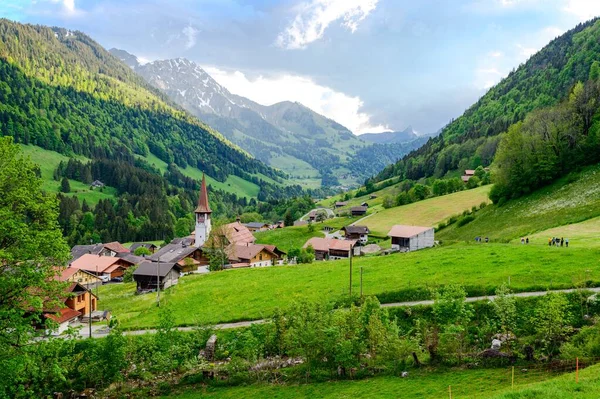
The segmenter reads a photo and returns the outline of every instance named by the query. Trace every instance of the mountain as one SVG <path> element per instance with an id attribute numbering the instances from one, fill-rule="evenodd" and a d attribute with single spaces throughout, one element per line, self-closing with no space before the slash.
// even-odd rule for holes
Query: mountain
<path id="1" fill-rule="evenodd" d="M 502 134 L 512 125 L 525 119 L 532 111 L 556 105 L 568 97 L 571 90 L 577 82 L 585 82 L 590 78 L 592 69 L 600 60 L 600 23 L 598 18 L 579 25 L 554 40 L 492 88 L 461 116 L 447 125 L 439 136 L 430 140 L 427 144 L 408 155 L 394 165 L 386 167 L 374 180 L 381 181 L 396 176 L 417 180 L 424 177 L 444 175 L 465 169 L 474 169 L 480 165 L 487 166 L 492 163 Z"/>
<path id="2" fill-rule="evenodd" d="M 375 148 L 379 163 L 365 162 L 362 150 L 371 147 L 371 143 L 362 140 L 342 125 L 315 112 L 299 103 L 285 102 L 265 106 L 231 92 L 217 82 L 197 64 L 184 58 L 155 61 L 142 65 L 131 61 L 138 59 L 124 50 L 112 49 L 111 53 L 126 62 L 149 83 L 163 92 L 174 101 L 260 160 L 289 174 L 292 178 L 308 187 L 353 185 L 378 172 L 387 164 L 394 162 L 407 152 L 405 147 Z M 356 168 L 355 164 L 362 164 L 362 168 Z"/>
<path id="3" fill-rule="evenodd" d="M 412 141 L 418 138 L 420 136 L 413 130 L 412 126 L 410 126 L 403 131 L 376 133 L 366 133 L 359 135 L 359 138 L 365 141 L 379 144 L 402 143 L 407 143 Z"/>
<path id="4" fill-rule="evenodd" d="M 77 202 L 77 191 L 61 198 L 61 220 L 66 234 L 72 242 L 161 239 L 173 237 L 175 221 L 182 218 L 181 231 L 188 231 L 190 212 L 197 198 L 198 180 L 205 172 L 211 185 L 211 206 L 217 215 L 231 217 L 246 211 L 253 211 L 257 199 L 273 201 L 303 194 L 301 187 L 289 185 L 284 174 L 255 159 L 212 129 L 187 113 L 85 34 L 64 29 L 20 24 L 0 18 L 0 133 L 27 147 L 35 146 L 72 158 L 48 174 L 57 180 L 67 178 L 77 182 L 76 187 L 88 188 L 93 178 L 100 180 L 107 186 L 96 195 L 102 198 L 95 207 Z M 247 188 L 248 194 L 243 195 L 241 190 L 230 190 L 233 185 Z M 113 193 L 115 201 L 99 193 Z"/>

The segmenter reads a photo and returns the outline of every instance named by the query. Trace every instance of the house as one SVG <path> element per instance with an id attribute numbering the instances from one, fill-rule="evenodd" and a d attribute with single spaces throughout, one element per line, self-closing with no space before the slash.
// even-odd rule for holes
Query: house
<path id="1" fill-rule="evenodd" d="M 165 246 L 147 258 L 149 260 L 153 262 L 166 263 L 174 263 L 178 265 L 182 273 L 187 273 L 195 271 L 201 266 L 205 266 L 209 265 L 209 260 L 201 248 L 181 242 L 182 243 L 171 243 Z"/>
<path id="2" fill-rule="evenodd" d="M 363 207 L 364 207 L 368 208 L 369 206 L 370 205 L 366 202 L 364 202 L 360 205 Z"/>
<path id="3" fill-rule="evenodd" d="M 366 215 L 367 211 L 368 208 L 365 206 L 357 206 L 351 208 L 351 212 L 352 216 L 361 216 Z"/>
<path id="4" fill-rule="evenodd" d="M 131 253 L 120 253 L 115 256 L 129 262 L 134 265 L 137 265 L 142 262 L 146 260 L 146 256 L 136 256 L 135 254 Z"/>
<path id="5" fill-rule="evenodd" d="M 432 227 L 409 226 L 403 225 L 394 225 L 388 234 L 392 241 L 392 250 L 405 252 L 418 250 L 434 246 L 434 228 Z"/>
<path id="6" fill-rule="evenodd" d="M 374 194 L 371 194 L 369 197 L 370 201 L 371 200 L 378 198 L 378 196 Z"/>
<path id="7" fill-rule="evenodd" d="M 355 240 L 342 240 L 330 238 L 313 237 L 306 242 L 303 248 L 306 248 L 312 246 L 315 252 L 315 260 L 331 260 L 349 258 L 354 249 L 356 242 Z"/>
<path id="8" fill-rule="evenodd" d="M 158 248 L 159 247 L 152 243 L 137 242 L 134 242 L 130 247 L 130 252 L 134 253 L 136 249 L 142 247 L 148 249 L 152 254 L 155 253 Z"/>
<path id="9" fill-rule="evenodd" d="M 339 201 L 335 203 L 334 207 L 336 208 L 340 208 L 344 207 L 348 205 L 348 202 L 346 201 Z"/>
<path id="10" fill-rule="evenodd" d="M 284 253 L 280 251 L 274 246 L 255 244 L 247 244 L 245 245 L 231 245 L 226 252 L 228 253 L 229 260 L 233 268 L 242 267 L 259 267 L 270 266 L 283 263 L 282 255 Z"/>
<path id="11" fill-rule="evenodd" d="M 88 315 L 97 309 L 97 297 L 89 290 L 79 283 L 72 283 L 65 288 L 65 295 L 63 299 L 63 306 L 59 308 L 45 310 L 42 315 L 42 319 L 49 319 L 57 323 L 59 327 L 53 332 L 60 334 L 66 331 L 70 324 L 78 320 L 80 316 Z"/>
<path id="12" fill-rule="evenodd" d="M 370 231 L 367 226 L 346 226 L 341 229 L 344 233 L 345 238 L 349 240 L 354 240 L 359 242 L 362 244 L 368 242 L 368 234 L 370 234 Z"/>
<path id="13" fill-rule="evenodd" d="M 246 223 L 243 225 L 249 229 L 252 233 L 256 232 L 265 231 L 270 229 L 270 225 L 268 223 L 256 222 L 249 222 L 251 223 Z"/>
<path id="14" fill-rule="evenodd" d="M 85 254 L 71 263 L 69 267 L 86 271 L 100 277 L 105 281 L 113 279 L 117 277 L 122 277 L 126 269 L 135 264 L 134 263 L 125 259 L 111 256 L 106 256 L 90 254 Z"/>
<path id="15" fill-rule="evenodd" d="M 181 274 L 181 268 L 177 263 L 169 262 L 160 262 L 162 263 L 147 261 L 140 263 L 133 274 L 133 278 L 137 285 L 137 291 L 150 290 L 156 290 L 158 282 L 159 290 L 164 290 L 172 286 L 177 284 Z"/>
<path id="16" fill-rule="evenodd" d="M 95 275 L 84 270 L 74 268 L 70 267 L 57 267 L 55 269 L 57 273 L 54 277 L 56 281 L 65 282 L 78 283 L 88 289 L 96 288 L 98 286 L 102 284 L 102 279 Z"/>
<path id="17" fill-rule="evenodd" d="M 75 245 L 71 250 L 71 258 L 73 262 L 85 254 L 89 254 L 106 256 L 110 256 L 114 257 L 119 253 L 124 253 L 131 252 L 117 241 L 104 244 L 100 243 L 96 244 L 86 245 Z"/>
<path id="18" fill-rule="evenodd" d="M 471 177 L 475 176 L 475 170 L 465 170 L 465 173 L 461 178 L 464 183 L 467 183 L 470 179 Z"/>
<path id="19" fill-rule="evenodd" d="M 91 187 L 94 188 L 101 188 L 105 186 L 106 185 L 102 182 L 98 180 L 95 180 L 95 181 L 91 183 Z"/>

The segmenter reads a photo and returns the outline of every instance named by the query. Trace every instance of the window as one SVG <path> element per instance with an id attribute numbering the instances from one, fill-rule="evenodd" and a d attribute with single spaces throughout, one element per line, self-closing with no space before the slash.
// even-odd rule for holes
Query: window
<path id="1" fill-rule="evenodd" d="M 262 262 L 263 258 L 262 252 L 259 256 L 259 260 L 261 260 Z"/>

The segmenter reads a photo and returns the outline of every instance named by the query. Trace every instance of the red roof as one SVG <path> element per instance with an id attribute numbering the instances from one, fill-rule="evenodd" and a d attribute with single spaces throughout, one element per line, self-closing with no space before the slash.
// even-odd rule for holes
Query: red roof
<path id="1" fill-rule="evenodd" d="M 45 313 L 44 316 L 54 321 L 59 324 L 69 321 L 81 316 L 81 312 L 68 308 L 62 308 L 56 313 Z"/>
<path id="2" fill-rule="evenodd" d="M 115 266 L 118 262 L 123 261 L 131 263 L 123 259 L 115 257 L 107 256 L 101 256 L 90 254 L 86 254 L 71 263 L 70 267 L 83 270 L 90 272 L 107 273 L 117 268 L 119 266 Z"/>
<path id="3" fill-rule="evenodd" d="M 260 252 L 264 250 L 271 253 L 273 255 L 278 256 L 273 250 L 269 249 L 267 245 L 249 244 L 244 245 L 231 245 L 232 250 L 232 254 L 236 259 L 243 260 L 250 260 L 260 253 Z"/>
<path id="4" fill-rule="evenodd" d="M 71 267 L 63 268 L 65 267 L 56 267 L 57 273 L 54 278 L 55 280 L 63 282 L 67 281 L 80 270 L 85 273 L 94 278 L 100 279 L 99 278 L 92 274 L 83 270 Z"/>
<path id="5" fill-rule="evenodd" d="M 409 238 L 425 232 L 429 230 L 433 229 L 433 227 L 410 226 L 404 225 L 394 225 L 390 231 L 388 232 L 388 236 L 392 237 Z"/>
<path id="6" fill-rule="evenodd" d="M 201 185 L 200 194 L 198 202 L 198 205 L 195 211 L 195 213 L 212 213 L 211 209 L 210 209 L 207 190 L 205 179 L 205 175 L 203 174 Z"/>
<path id="7" fill-rule="evenodd" d="M 356 243 L 356 240 L 342 240 L 330 238 L 313 237 L 306 242 L 303 248 L 307 248 L 310 244 L 316 251 L 323 252 L 329 252 L 329 250 L 338 250 L 349 251 L 353 248 Z"/>
<path id="8" fill-rule="evenodd" d="M 231 244 L 242 244 L 253 243 L 257 240 L 253 235 L 248 228 L 239 222 L 234 222 L 224 226 L 226 236 L 228 240 Z"/>
<path id="9" fill-rule="evenodd" d="M 106 248 L 116 253 L 128 253 L 131 251 L 125 247 L 120 243 L 116 241 L 104 244 L 103 244 L 105 249 Z"/>

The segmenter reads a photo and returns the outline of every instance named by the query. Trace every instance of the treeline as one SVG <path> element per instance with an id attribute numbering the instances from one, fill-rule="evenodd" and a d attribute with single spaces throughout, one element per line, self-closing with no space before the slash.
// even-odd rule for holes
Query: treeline
<path id="1" fill-rule="evenodd" d="M 442 177 L 447 173 L 454 170 L 473 169 L 480 165 L 489 166 L 494 158 L 500 135 L 512 125 L 523 120 L 531 111 L 555 105 L 569 96 L 569 92 L 577 81 L 584 82 L 588 80 L 592 64 L 597 60 L 600 53 L 600 26 L 597 18 L 578 26 L 553 41 L 489 91 L 460 117 L 447 125 L 439 136 L 430 140 L 422 147 L 406 156 L 396 164 L 388 166 L 376 177 L 376 181 L 382 181 L 394 177 L 416 180 L 426 177 Z"/>
<path id="2" fill-rule="evenodd" d="M 585 84 L 577 83 L 571 93 L 569 99 L 553 107 L 543 109 L 530 113 L 524 121 L 512 125 L 501 141 L 494 163 L 493 175 L 495 184 L 490 194 L 492 201 L 498 203 L 521 196 L 541 187 L 562 176 L 585 165 L 597 163 L 600 159 L 600 62 L 593 62 L 590 75 L 591 79 Z"/>

